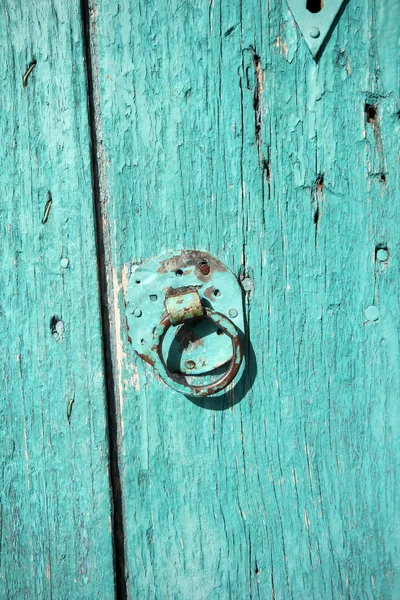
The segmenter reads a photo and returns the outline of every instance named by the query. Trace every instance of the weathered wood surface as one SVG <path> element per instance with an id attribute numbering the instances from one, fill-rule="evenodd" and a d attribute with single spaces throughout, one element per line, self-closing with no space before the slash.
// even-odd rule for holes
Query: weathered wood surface
<path id="1" fill-rule="evenodd" d="M 0 13 L 0 61 L 1 65 L 0 156 L 1 229 L 0 320 L 1 385 L 0 400 L 1 487 L 0 537 L 0 597 L 6 599 L 33 599 L 112 598 L 114 593 L 110 495 L 108 473 L 108 449 L 94 226 L 86 84 L 81 15 L 78 3 L 43 0 L 39 3 L 3 1 Z M 33 59 L 38 62 L 23 86 L 23 76 Z"/>
<path id="2" fill-rule="evenodd" d="M 129 598 L 190 598 L 360 599 L 399 598 L 398 508 L 395 493 L 398 440 L 399 359 L 398 344 L 399 307 L 398 82 L 398 3 L 350 0 L 318 63 L 314 62 L 284 2 L 124 1 L 114 3 L 98 0 L 92 10 L 93 55 L 99 79 L 95 82 L 104 222 L 108 239 L 111 322 L 115 328 L 114 367 L 120 414 L 120 445 L 125 527 L 125 571 Z M 250 338 L 255 358 L 248 361 L 248 377 L 218 405 L 212 400 L 199 406 L 158 383 L 151 370 L 132 354 L 125 331 L 124 296 L 131 265 L 166 250 L 192 247 L 212 252 L 238 273 L 243 272 L 255 282 L 246 302 Z M 378 307 L 379 319 L 369 321 L 364 312 L 370 304 Z M 389 262 L 376 261 L 376 248 L 388 247 Z"/>

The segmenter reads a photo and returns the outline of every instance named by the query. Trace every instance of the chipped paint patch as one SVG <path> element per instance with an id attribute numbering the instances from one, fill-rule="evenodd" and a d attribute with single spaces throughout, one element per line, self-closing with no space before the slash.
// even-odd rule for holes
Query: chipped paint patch
<path id="1" fill-rule="evenodd" d="M 119 292 L 121 288 L 118 282 L 117 270 L 114 266 L 112 270 L 113 286 L 113 311 L 115 327 L 115 359 L 117 370 L 118 394 L 118 400 L 120 409 L 122 436 L 124 432 L 123 429 L 124 425 L 123 420 L 123 403 L 122 374 L 123 362 L 126 356 L 123 350 L 121 335 L 121 320 L 118 299 L 119 301 Z"/>

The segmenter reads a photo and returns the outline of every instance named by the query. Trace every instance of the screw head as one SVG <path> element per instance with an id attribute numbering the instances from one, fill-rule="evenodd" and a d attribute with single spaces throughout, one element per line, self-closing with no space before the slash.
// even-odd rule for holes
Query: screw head
<path id="1" fill-rule="evenodd" d="M 388 260 L 389 254 L 387 250 L 383 248 L 380 248 L 377 252 L 376 257 L 379 262 L 384 262 Z"/>
<path id="2" fill-rule="evenodd" d="M 320 36 L 320 32 L 319 28 L 314 26 L 314 27 L 311 28 L 310 32 L 310 36 L 315 39 L 319 37 Z"/>
<path id="3" fill-rule="evenodd" d="M 142 310 L 139 308 L 135 308 L 132 312 L 132 314 L 136 317 L 141 317 L 142 315 Z"/>
<path id="4" fill-rule="evenodd" d="M 188 370 L 192 370 L 196 367 L 196 363 L 192 360 L 189 360 L 185 361 L 185 369 Z"/>
<path id="5" fill-rule="evenodd" d="M 60 262 L 60 266 L 63 268 L 67 268 L 69 264 L 69 259 L 67 257 L 63 257 L 65 258 L 62 258 Z"/>
<path id="6" fill-rule="evenodd" d="M 238 312 L 235 308 L 231 308 L 230 310 L 229 308 L 228 315 L 229 317 L 233 318 L 237 317 L 238 313 Z"/>
<path id="7" fill-rule="evenodd" d="M 365 314 L 365 318 L 369 321 L 377 321 L 380 315 L 379 309 L 375 306 L 371 305 L 372 306 L 367 307 L 364 313 Z"/>

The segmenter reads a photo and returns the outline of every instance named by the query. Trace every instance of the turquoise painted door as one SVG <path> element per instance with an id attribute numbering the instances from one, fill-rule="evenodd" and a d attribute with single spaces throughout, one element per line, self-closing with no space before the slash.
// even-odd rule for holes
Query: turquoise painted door
<path id="1" fill-rule="evenodd" d="M 130 598 L 263 599 L 398 598 L 398 507 L 395 494 L 398 441 L 399 357 L 398 350 L 399 298 L 399 88 L 399 3 L 349 0 L 319 60 L 315 62 L 284 1 L 128 1 L 113 3 L 99 0 L 92 24 L 102 207 L 107 239 L 110 319 L 123 511 L 124 572 L 119 580 Z M 210 398 L 199 406 L 156 381 L 151 368 L 133 354 L 126 335 L 124 299 L 132 266 L 162 252 L 179 248 L 207 250 L 246 279 L 247 348 L 246 378 L 221 401 Z"/>
<path id="2" fill-rule="evenodd" d="M 0 333 L 3 380 L 1 396 L 0 596 L 5 598 L 256 599 L 399 599 L 399 508 L 396 487 L 399 452 L 399 169 L 399 3 L 348 0 L 320 54 L 314 59 L 286 3 L 278 0 L 115 1 L 44 0 L 36 5 L 4 1 L 0 15 L 2 86 L 0 121 L 1 256 Z M 167 387 L 133 351 L 126 331 L 125 300 L 131 274 L 144 260 L 176 248 L 208 251 L 233 270 L 242 283 L 246 319 L 244 376 L 222 396 L 193 401 Z M 304 4 L 318 11 L 318 1 Z"/>
<path id="3" fill-rule="evenodd" d="M 50 598 L 113 598 L 114 574 L 111 523 L 111 497 L 108 470 L 109 458 L 94 224 L 91 176 L 90 143 L 81 13 L 75 2 L 42 0 L 38 3 L 2 2 L 0 13 L 1 94 L 0 99 L 0 228 L 1 281 L 0 288 L 0 353 L 1 359 L 0 428 L 1 493 L 0 498 L 0 597 L 5 599 Z"/>

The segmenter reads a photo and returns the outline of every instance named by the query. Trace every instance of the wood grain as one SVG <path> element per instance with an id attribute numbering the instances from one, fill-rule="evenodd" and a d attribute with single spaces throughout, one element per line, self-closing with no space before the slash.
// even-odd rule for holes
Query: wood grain
<path id="1" fill-rule="evenodd" d="M 114 585 L 107 430 L 94 227 L 86 84 L 81 15 L 76 2 L 43 1 L 36 3 L 3 1 L 0 12 L 0 60 L 1 64 L 0 157 L 0 251 L 2 262 L 0 281 L 0 343 L 2 382 L 0 396 L 1 484 L 0 507 L 0 597 L 6 599 L 31 599 L 113 598 Z M 34 60 L 36 65 L 23 82 L 23 77 Z"/>
<path id="2" fill-rule="evenodd" d="M 399 448 L 398 424 L 399 372 L 399 307 L 398 46 L 399 6 L 386 2 L 350 0 L 318 63 L 313 60 L 284 2 L 278 0 L 239 2 L 125 0 L 115 3 L 99 0 L 92 4 L 93 60 L 97 66 L 96 97 L 103 217 L 108 243 L 109 301 L 113 331 L 113 360 L 120 421 L 119 442 L 124 515 L 127 592 L 130 598 L 218 599 L 222 598 L 323 599 L 399 598 L 398 502 L 395 490 Z M 124 294 L 132 265 L 165 251 L 179 248 L 208 250 L 255 285 L 245 298 L 248 322 L 247 375 L 227 396 L 198 405 L 164 387 L 130 349 L 125 329 Z M 376 251 L 387 247 L 390 260 L 377 262 Z M 367 310 L 377 306 L 379 317 Z"/>

